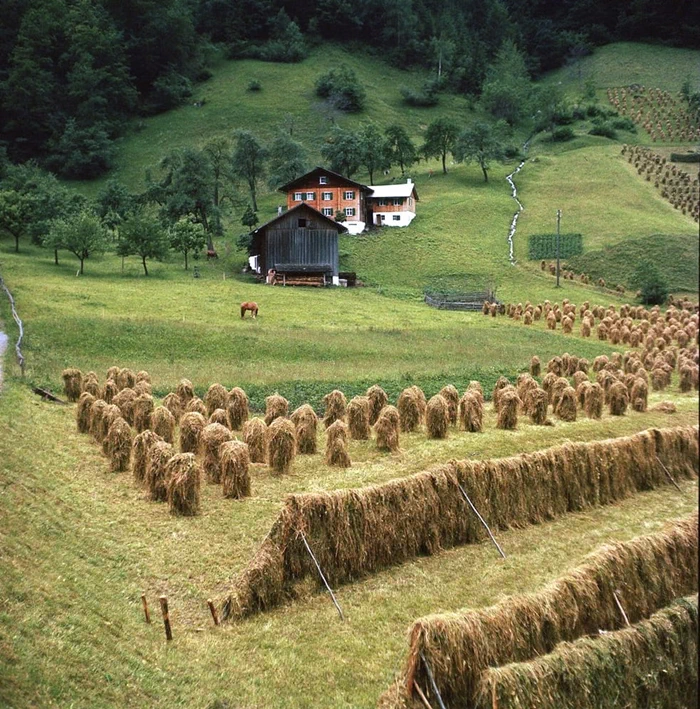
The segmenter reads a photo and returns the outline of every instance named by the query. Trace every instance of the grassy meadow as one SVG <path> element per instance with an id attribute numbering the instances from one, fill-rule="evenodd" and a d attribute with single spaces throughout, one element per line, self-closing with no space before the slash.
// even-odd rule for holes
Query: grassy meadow
<path id="1" fill-rule="evenodd" d="M 26 384 L 61 390 L 61 371 L 70 365 L 97 372 L 101 381 L 112 364 L 150 372 L 156 397 L 162 397 L 187 376 L 201 396 L 212 382 L 244 387 L 258 412 L 266 396 L 277 389 L 295 406 L 307 401 L 320 410 L 322 396 L 337 386 L 350 397 L 379 382 L 394 400 L 403 387 L 418 383 L 429 396 L 450 382 L 463 390 L 471 379 L 481 380 L 488 395 L 500 374 L 514 379 L 536 353 L 542 360 L 567 352 L 589 359 L 626 348 L 591 339 L 546 330 L 544 320 L 529 327 L 504 317 L 430 309 L 422 301 L 424 288 L 471 289 L 491 284 L 503 302 L 631 303 L 631 297 L 565 280 L 560 289 L 527 258 L 527 234 L 554 231 L 556 209 L 563 209 L 562 231 L 583 233 L 588 268 L 626 277 L 635 258 L 653 257 L 674 277 L 673 287 L 697 300 L 698 225 L 673 208 L 620 157 L 621 142 L 584 135 L 561 147 L 536 138 L 516 182 L 523 205 L 515 241 L 516 266 L 508 262 L 507 233 L 515 208 L 505 176 L 518 164 L 493 165 L 487 185 L 476 166 L 451 165 L 443 176 L 435 163 L 421 163 L 411 172 L 421 200 L 412 227 L 341 238 L 341 268 L 356 271 L 365 286 L 354 289 L 270 288 L 241 273 L 246 258 L 229 233 L 218 245 L 219 261 L 198 263 L 198 280 L 175 258 L 151 265 L 146 278 L 137 259 L 122 260 L 111 254 L 91 257 L 78 278 L 76 260 L 64 253 L 57 267 L 51 254 L 23 241 L 18 255 L 9 239 L 0 240 L 0 273 L 13 293 L 25 325 L 26 380 L 21 380 L 11 349 L 17 334 L 6 299 L 0 297 L 0 328 L 9 334 L 0 407 L 0 707 L 268 709 L 279 707 L 371 708 L 399 670 L 407 652 L 406 632 L 415 618 L 429 613 L 490 605 L 507 596 L 539 589 L 604 543 L 649 533 L 697 509 L 698 481 L 642 493 L 609 507 L 593 508 L 538 526 L 497 532 L 508 558 L 503 562 L 488 543 L 464 546 L 402 564 L 335 589 L 348 620 L 341 624 L 330 599 L 312 584 L 300 586 L 297 598 L 272 611 L 215 629 L 206 606 L 207 598 L 220 599 L 260 545 L 288 493 L 366 486 L 405 476 L 450 459 L 511 456 L 563 443 L 623 436 L 649 428 L 697 424 L 698 393 L 680 394 L 676 375 L 668 390 L 650 393 L 650 411 L 536 427 L 521 417 L 517 431 L 498 431 L 490 403 L 481 435 L 452 430 L 446 441 L 427 441 L 424 431 L 402 435 L 399 454 L 379 453 L 371 442 L 350 441 L 351 469 L 331 469 L 323 463 L 324 433 L 319 433 L 319 455 L 297 457 L 292 474 L 278 478 L 262 464 L 251 465 L 252 497 L 239 501 L 222 499 L 220 487 L 202 484 L 202 514 L 192 518 L 170 517 L 166 505 L 146 501 L 128 473 L 112 473 L 98 446 L 76 430 L 73 407 L 42 402 Z M 444 95 L 436 109 L 403 107 L 398 88 L 419 86 L 427 78 L 333 46 L 322 46 L 298 66 L 250 61 L 221 62 L 192 99 L 206 102 L 147 119 L 122 141 L 114 176 L 140 190 L 144 172 L 170 150 L 242 128 L 254 128 L 267 140 L 290 112 L 298 138 L 316 147 L 332 123 L 312 95 L 319 62 L 351 64 L 368 91 L 368 110 L 363 116 L 335 119 L 350 126 L 367 119 L 404 124 L 419 143 L 426 125 L 441 114 L 466 122 L 473 117 L 464 98 Z M 600 89 L 637 82 L 676 90 L 700 53 L 621 43 L 598 50 L 581 65 Z M 166 645 L 158 607 L 158 595 L 168 595 L 175 639 Z M 577 92 L 578 75 L 566 68 L 546 78 Z M 259 302 L 260 318 L 241 320 L 238 307 L 245 299 Z M 280 195 L 264 194 L 260 220 L 272 215 Z M 149 598 L 153 623 L 144 623 L 140 595 Z M 674 415 L 652 409 L 662 400 L 676 404 Z M 75 186 L 89 195 L 98 192 L 104 181 Z M 253 77 L 263 84 L 259 94 L 246 91 Z"/>

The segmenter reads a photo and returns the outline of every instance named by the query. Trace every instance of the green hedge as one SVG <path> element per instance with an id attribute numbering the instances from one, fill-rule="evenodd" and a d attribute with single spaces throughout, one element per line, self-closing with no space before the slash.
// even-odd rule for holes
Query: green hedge
<path id="1" fill-rule="evenodd" d="M 697 152 L 693 153 L 683 153 L 685 154 L 671 153 L 670 156 L 670 160 L 673 162 L 698 163 L 700 163 L 700 153 Z"/>
<path id="2" fill-rule="evenodd" d="M 528 237 L 528 243 L 529 259 L 535 260 L 556 258 L 556 234 L 552 233 L 545 233 L 543 234 L 533 234 Z M 583 254 L 583 246 L 582 235 L 579 233 L 568 233 L 560 235 L 560 258 L 567 258 L 578 255 Z"/>

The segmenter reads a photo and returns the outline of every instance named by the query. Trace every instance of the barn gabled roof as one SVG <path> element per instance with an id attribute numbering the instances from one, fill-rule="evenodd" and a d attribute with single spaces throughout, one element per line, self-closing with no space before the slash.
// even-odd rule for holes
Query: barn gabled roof
<path id="1" fill-rule="evenodd" d="M 373 185 L 369 187 L 373 192 L 369 196 L 373 198 L 409 197 L 413 194 L 416 200 L 419 200 L 417 191 L 413 182 L 409 180 L 408 182 L 395 184 L 381 185 Z"/>
<path id="2" fill-rule="evenodd" d="M 250 232 L 251 235 L 257 235 L 260 231 L 268 228 L 278 221 L 282 220 L 289 215 L 296 212 L 310 213 L 315 218 L 320 219 L 322 223 L 326 223 L 331 228 L 335 229 L 340 233 L 344 233 L 348 231 L 346 227 L 342 223 L 338 222 L 331 218 L 324 215 L 318 210 L 306 203 L 302 203 L 288 210 L 259 226 Z"/>
<path id="3" fill-rule="evenodd" d="M 278 188 L 278 191 L 286 193 L 294 189 L 295 187 L 305 185 L 309 178 L 324 175 L 331 176 L 340 181 L 348 185 L 367 192 L 371 192 L 371 188 L 364 184 L 352 180 L 327 168 L 318 166 L 310 171 Z"/>

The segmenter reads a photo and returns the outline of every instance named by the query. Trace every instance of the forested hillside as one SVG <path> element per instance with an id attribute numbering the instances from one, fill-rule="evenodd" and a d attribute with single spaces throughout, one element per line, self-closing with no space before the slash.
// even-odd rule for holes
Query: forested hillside
<path id="1" fill-rule="evenodd" d="M 207 66 L 215 54 L 280 62 L 300 62 L 319 41 L 355 42 L 400 67 L 418 66 L 429 70 L 432 78 L 411 99 L 428 104 L 440 90 L 479 96 L 491 65 L 504 43 L 513 43 L 522 52 L 527 69 L 534 75 L 585 55 L 596 44 L 623 39 L 653 40 L 680 46 L 700 45 L 700 10 L 696 3 L 620 2 L 568 0 L 555 4 L 517 0 L 373 0 L 294 0 L 107 0 L 4 0 L 0 25 L 0 142 L 14 163 L 36 158 L 44 166 L 65 177 L 92 178 L 110 168 L 115 139 L 124 132 L 129 117 L 159 113 L 191 98 L 194 84 L 209 78 Z"/>

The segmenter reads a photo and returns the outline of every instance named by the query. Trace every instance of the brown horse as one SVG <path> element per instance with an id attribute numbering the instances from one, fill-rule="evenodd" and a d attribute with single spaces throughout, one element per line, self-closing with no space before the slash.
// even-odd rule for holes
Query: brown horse
<path id="1" fill-rule="evenodd" d="M 243 302 L 240 307 L 241 317 L 243 319 L 246 311 L 250 311 L 252 315 L 252 318 L 256 319 L 258 312 L 258 307 L 257 303 L 253 302 Z"/>

